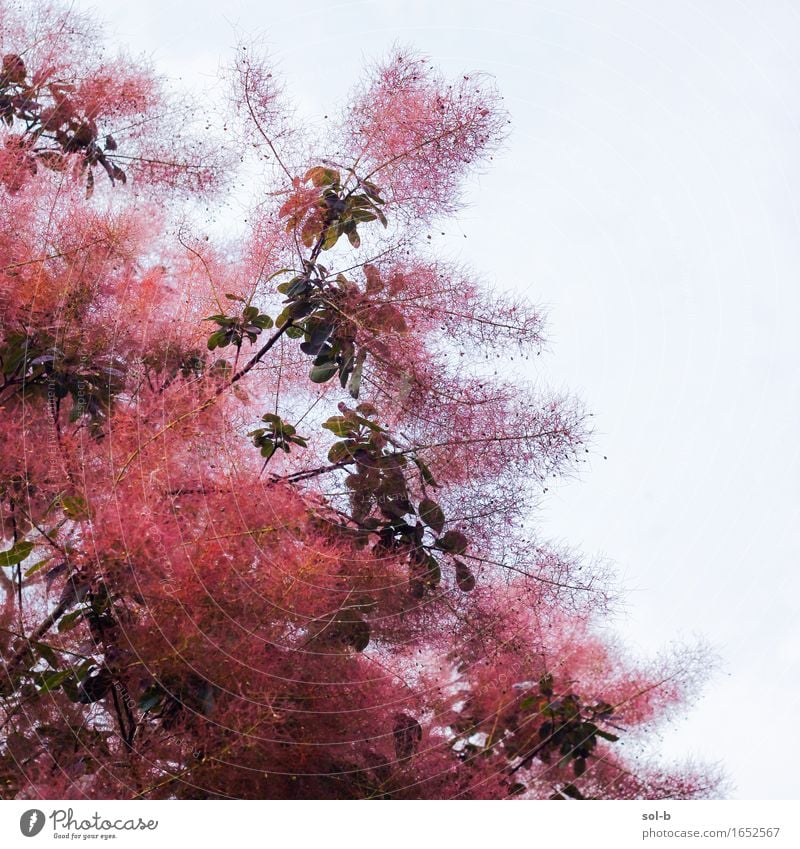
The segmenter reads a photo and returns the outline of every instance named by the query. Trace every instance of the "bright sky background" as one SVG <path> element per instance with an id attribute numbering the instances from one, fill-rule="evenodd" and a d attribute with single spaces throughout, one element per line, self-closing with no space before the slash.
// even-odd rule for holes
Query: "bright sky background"
<path id="1" fill-rule="evenodd" d="M 229 61 L 237 36 L 264 35 L 302 112 L 321 113 L 345 95 L 364 59 L 376 57 L 398 40 L 427 52 L 449 73 L 480 69 L 495 74 L 514 122 L 507 149 L 471 193 L 471 206 L 441 242 L 499 284 L 517 287 L 549 311 L 552 353 L 537 364 L 550 384 L 577 392 L 595 413 L 599 454 L 579 479 L 554 491 L 540 521 L 546 534 L 613 559 L 630 594 L 618 627 L 632 646 L 645 651 L 698 635 L 715 645 L 723 666 L 687 719 L 667 728 L 662 747 L 673 757 L 690 755 L 725 763 L 740 798 L 800 798 L 797 721 L 800 710 L 800 451 L 799 221 L 800 6 L 790 0 L 553 0 L 549 2 L 388 0 L 342 3 L 313 0 L 146 0 L 103 4 L 80 0 L 79 7 L 98 7 L 120 41 L 153 57 L 159 68 L 195 87 Z"/>

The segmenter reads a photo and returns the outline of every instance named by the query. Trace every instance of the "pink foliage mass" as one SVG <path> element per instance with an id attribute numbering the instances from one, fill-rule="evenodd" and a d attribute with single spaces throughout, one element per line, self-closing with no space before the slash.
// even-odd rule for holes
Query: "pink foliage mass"
<path id="1" fill-rule="evenodd" d="M 231 74 L 236 115 L 200 113 L 206 129 L 194 132 L 187 99 L 169 94 L 147 66 L 124 56 L 107 58 L 95 24 L 63 6 L 0 1 L 2 143 L 0 160 L 0 798 L 696 798 L 720 792 L 714 768 L 659 764 L 656 743 L 673 711 L 695 696 L 708 661 L 702 651 L 686 647 L 647 662 L 634 659 L 606 634 L 615 596 L 605 566 L 539 538 L 530 518 L 550 479 L 574 473 L 587 449 L 587 418 L 578 401 L 532 387 L 508 362 L 530 363 L 545 342 L 541 311 L 479 283 L 472 271 L 438 259 L 419 235 L 420 225 L 457 211 L 464 179 L 498 147 L 508 122 L 490 80 L 478 74 L 447 82 L 422 58 L 401 50 L 370 72 L 328 139 L 330 159 L 306 153 L 323 142 L 296 134 L 268 64 L 243 50 Z M 216 242 L 191 215 L 185 191 L 209 205 L 222 204 L 221 185 L 236 158 L 265 171 L 243 232 Z"/>
<path id="2" fill-rule="evenodd" d="M 454 212 L 458 207 L 458 191 L 465 173 L 479 164 L 495 149 L 502 138 L 506 118 L 499 106 L 499 97 L 490 79 L 481 74 L 464 75 L 457 81 L 449 82 L 441 77 L 426 58 L 399 49 L 384 63 L 375 68 L 355 96 L 343 122 L 345 149 L 369 178 L 373 177 L 386 191 L 389 202 L 407 210 L 410 216 L 425 222 L 438 214 Z"/>

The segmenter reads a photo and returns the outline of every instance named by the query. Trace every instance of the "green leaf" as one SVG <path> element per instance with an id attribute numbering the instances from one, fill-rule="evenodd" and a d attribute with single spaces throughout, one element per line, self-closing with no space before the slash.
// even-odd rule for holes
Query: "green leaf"
<path id="1" fill-rule="evenodd" d="M 445 521 L 445 516 L 440 506 L 430 498 L 424 498 L 419 505 L 419 516 L 426 525 L 438 534 L 442 532 Z"/>
<path id="2" fill-rule="evenodd" d="M 153 685 L 146 690 L 138 702 L 139 709 L 143 712 L 148 712 L 160 704 L 164 696 L 164 691 L 157 685 Z"/>
<path id="3" fill-rule="evenodd" d="M 31 576 L 41 569 L 45 565 L 52 560 L 55 555 L 49 555 L 42 559 L 37 562 L 32 566 L 24 573 L 24 577 L 27 578 Z"/>
<path id="4" fill-rule="evenodd" d="M 336 244 L 341 234 L 337 224 L 330 224 L 325 231 L 322 246 L 322 250 L 328 250 Z"/>
<path id="5" fill-rule="evenodd" d="M 44 643 L 38 642 L 32 642 L 31 645 L 38 653 L 49 665 L 54 670 L 58 669 L 59 664 L 58 659 L 52 647 Z"/>
<path id="6" fill-rule="evenodd" d="M 54 672 L 43 676 L 41 680 L 40 689 L 45 692 L 51 692 L 61 686 L 64 681 L 72 676 L 72 669 L 65 669 L 60 671 Z"/>
<path id="7" fill-rule="evenodd" d="M 210 335 L 207 341 L 207 346 L 209 350 L 213 350 L 219 347 L 225 347 L 228 343 L 228 331 L 223 329 L 216 331 Z"/>
<path id="8" fill-rule="evenodd" d="M 296 276 L 285 282 L 280 284 L 276 287 L 277 291 L 292 298 L 311 290 L 311 285 L 305 277 L 301 276 Z"/>
<path id="9" fill-rule="evenodd" d="M 61 505 L 64 512 L 69 518 L 77 521 L 81 521 L 90 518 L 90 514 L 85 500 L 80 496 L 64 496 L 61 500 Z"/>
<path id="10" fill-rule="evenodd" d="M 337 364 L 328 362 L 322 365 L 315 366 L 310 370 L 309 377 L 312 382 L 317 383 L 324 383 L 331 379 L 339 370 Z"/>
<path id="11" fill-rule="evenodd" d="M 354 248 L 359 248 L 361 244 L 360 237 L 356 229 L 347 231 L 347 235 L 349 240 L 351 244 Z"/>
<path id="12" fill-rule="evenodd" d="M 34 547 L 34 543 L 27 541 L 21 541 L 8 550 L 0 553 L 0 567 L 8 567 L 16 565 L 28 557 Z"/>
<path id="13" fill-rule="evenodd" d="M 418 468 L 424 481 L 429 485 L 434 487 L 438 486 L 427 464 L 417 457 L 412 457 L 413 461 Z"/>
<path id="14" fill-rule="evenodd" d="M 346 442 L 336 442 L 330 449 L 327 456 L 329 461 L 330 462 L 335 464 L 351 458 L 351 445 Z"/>
<path id="15" fill-rule="evenodd" d="M 84 614 L 84 610 L 77 610 L 62 617 L 58 624 L 57 630 L 60 634 L 71 630 L 78 625 L 80 620 Z"/>
<path id="16" fill-rule="evenodd" d="M 347 437 L 354 436 L 358 430 L 353 423 L 343 416 L 333 416 L 323 423 L 322 427 L 330 431 L 335 435 L 341 437 Z"/>

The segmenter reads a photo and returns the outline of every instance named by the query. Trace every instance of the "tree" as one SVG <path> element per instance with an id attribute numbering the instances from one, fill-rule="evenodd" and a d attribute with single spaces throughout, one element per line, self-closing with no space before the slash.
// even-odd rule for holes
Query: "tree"
<path id="1" fill-rule="evenodd" d="M 2 289 L 0 420 L 0 575 L 0 792 L 6 798 L 505 798 L 692 798 L 717 792 L 714 770 L 659 766 L 645 756 L 659 722 L 696 691 L 706 659 L 688 648 L 645 664 L 633 661 L 599 629 L 613 599 L 603 567 L 539 540 L 528 519 L 550 478 L 571 472 L 587 449 L 587 417 L 574 399 L 538 394 L 509 363 L 529 360 L 544 344 L 540 312 L 473 282 L 472 273 L 437 258 L 426 237 L 434 222 L 457 212 L 463 179 L 496 151 L 508 122 L 491 81 L 479 74 L 448 83 L 422 57 L 400 50 L 369 72 L 347 108 L 317 137 L 295 131 L 270 68 L 250 47 L 240 49 L 231 75 L 233 112 L 169 95 L 150 69 L 126 56 L 106 60 L 92 21 L 55 5 L 2 3 L 0 254 Z M 216 205 L 238 158 L 257 187 L 244 234 L 216 242 L 201 230 L 197 199 Z"/>

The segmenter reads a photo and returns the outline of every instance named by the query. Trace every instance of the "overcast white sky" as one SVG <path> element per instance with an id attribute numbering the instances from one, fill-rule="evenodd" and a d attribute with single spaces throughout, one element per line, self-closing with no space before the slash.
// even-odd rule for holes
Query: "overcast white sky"
<path id="1" fill-rule="evenodd" d="M 554 491 L 541 520 L 545 533 L 614 559 L 631 594 L 619 628 L 633 646 L 652 651 L 676 638 L 706 637 L 722 656 L 723 668 L 686 720 L 669 728 L 662 745 L 669 754 L 724 761 L 740 798 L 800 798 L 796 725 L 800 709 L 800 453 L 798 449 L 800 406 L 798 307 L 800 159 L 798 155 L 800 6 L 790 0 L 630 0 L 554 0 L 550 2 L 390 0 L 338 3 L 315 0 L 144 0 L 111 4 L 80 0 L 79 7 L 98 7 L 121 41 L 152 56 L 162 70 L 195 86 L 230 58 L 236 35 L 264 34 L 302 110 L 323 111 L 354 82 L 363 57 L 375 57 L 399 39 L 428 53 L 449 72 L 482 69 L 495 74 L 514 121 L 508 149 L 471 195 L 472 205 L 442 242 L 492 279 L 518 287 L 549 309 L 552 352 L 540 365 L 550 383 L 579 393 L 596 415 L 598 456 L 578 480 Z M 333 48 L 340 53 L 334 74 L 328 64 Z"/>

